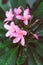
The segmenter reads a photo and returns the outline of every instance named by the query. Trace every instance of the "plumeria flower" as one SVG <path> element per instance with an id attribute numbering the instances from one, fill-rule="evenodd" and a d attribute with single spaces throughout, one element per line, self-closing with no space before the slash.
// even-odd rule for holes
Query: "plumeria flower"
<path id="1" fill-rule="evenodd" d="M 16 16 L 17 19 L 22 20 L 24 21 L 22 22 L 26 25 L 28 25 L 28 20 L 30 20 L 32 16 L 30 14 L 29 9 L 25 9 L 23 15 L 24 16 L 20 15 Z"/>
<path id="2" fill-rule="evenodd" d="M 6 17 L 4 21 L 5 23 L 7 21 L 8 22 L 13 20 L 14 15 L 12 11 L 12 9 L 9 10 L 11 11 L 6 11 Z"/>
<path id="3" fill-rule="evenodd" d="M 36 34 L 32 34 L 38 41 L 39 38 L 37 34 Z"/>
<path id="4" fill-rule="evenodd" d="M 18 29 L 18 26 L 13 23 L 15 22 L 11 22 L 10 25 L 6 24 L 4 24 L 5 29 L 9 30 L 8 31 L 6 34 L 6 37 L 9 37 L 9 35 L 11 39 L 13 33 Z"/>
<path id="5" fill-rule="evenodd" d="M 25 45 L 25 41 L 24 36 L 28 35 L 27 34 L 27 32 L 23 30 L 19 29 L 15 32 L 17 33 L 14 33 L 14 37 L 15 37 L 13 41 L 13 43 L 16 43 L 20 41 L 21 45 L 24 46 Z"/>
<path id="6" fill-rule="evenodd" d="M 21 11 L 21 7 L 17 7 L 19 8 L 14 8 L 14 13 L 16 16 L 20 14 L 21 14 L 22 10 Z"/>

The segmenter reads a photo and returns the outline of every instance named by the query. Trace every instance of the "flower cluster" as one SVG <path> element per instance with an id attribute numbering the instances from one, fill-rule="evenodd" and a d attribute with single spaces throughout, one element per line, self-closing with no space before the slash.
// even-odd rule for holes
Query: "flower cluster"
<path id="1" fill-rule="evenodd" d="M 17 20 L 21 20 L 22 21 L 24 25 L 28 25 L 28 20 L 29 20 L 33 17 L 30 15 L 29 8 L 26 9 L 22 11 L 22 8 L 21 7 L 15 8 L 14 8 L 13 12 L 11 8 L 10 11 L 6 11 L 6 17 L 4 21 L 5 25 L 4 23 L 5 30 L 6 29 L 9 31 L 6 33 L 6 37 L 8 37 L 12 38 L 13 36 L 13 43 L 16 43 L 20 41 L 21 45 L 24 46 L 25 45 L 25 41 L 24 36 L 28 35 L 27 34 L 27 31 L 26 31 L 22 29 L 17 25 L 16 25 L 14 21 L 15 17 Z M 33 36 L 37 38 L 38 40 L 38 38 L 36 34 L 33 34 Z M 22 13 L 23 11 L 23 15 Z M 10 25 L 9 23 L 10 21 Z"/>

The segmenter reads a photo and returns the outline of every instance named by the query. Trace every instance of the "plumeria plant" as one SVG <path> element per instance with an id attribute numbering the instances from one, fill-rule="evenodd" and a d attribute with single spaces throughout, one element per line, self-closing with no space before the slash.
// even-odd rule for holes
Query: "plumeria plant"
<path id="1" fill-rule="evenodd" d="M 18 7 L 18 8 L 14 8 L 14 10 L 12 11 L 12 8 L 10 9 L 10 11 L 6 11 L 6 17 L 4 21 L 4 26 L 9 31 L 6 33 L 6 37 L 10 37 L 10 38 L 13 38 L 13 43 L 16 43 L 19 42 L 19 40 L 22 46 L 25 46 L 25 39 L 24 36 L 27 36 L 28 34 L 32 34 L 33 37 L 35 37 L 38 40 L 39 38 L 38 38 L 38 35 L 34 33 L 31 32 L 30 29 L 29 30 L 24 30 L 24 28 L 26 29 L 26 26 L 29 26 L 29 28 L 30 28 L 30 25 L 32 25 L 32 24 L 30 24 L 30 22 L 32 18 L 32 15 L 31 16 L 29 11 L 30 11 L 28 7 L 27 9 L 23 10 L 23 13 L 22 13 L 22 8 L 21 7 Z M 20 28 L 19 25 L 16 24 L 17 22 L 22 22 L 18 24 L 22 25 L 21 23 L 25 23 L 23 24 L 25 26 Z M 35 22 L 33 23 L 35 26 L 36 22 L 38 22 L 38 20 L 35 21 Z M 29 21 L 29 24 L 28 21 Z M 10 21 L 10 24 L 9 24 Z M 17 22 L 16 21 L 17 20 Z M 20 20 L 18 21 L 18 20 Z M 24 8 L 23 8 L 24 9 Z M 23 15 L 22 14 L 23 14 Z M 20 40 L 21 40 L 21 41 Z"/>
<path id="2" fill-rule="evenodd" d="M 35 11 L 34 11 L 27 6 L 25 8 L 26 2 L 26 0 L 22 1 L 24 0 L 16 0 L 18 1 L 14 0 L 10 0 L 6 5 L 2 5 L 2 1 L 3 0 L 0 0 L 0 4 L 1 4 L 0 6 L 3 12 L 2 15 L 5 15 L 1 18 L 0 19 L 1 23 L 0 21 L 0 65 L 23 65 L 21 64 L 26 65 L 43 65 L 43 24 L 42 26 L 43 21 L 42 16 L 43 18 L 42 14 L 43 10 L 43 2 L 40 3 L 38 7 L 38 9 L 37 7 Z M 10 6 L 7 5 L 10 4 Z M 41 23 L 41 27 L 40 25 Z"/>

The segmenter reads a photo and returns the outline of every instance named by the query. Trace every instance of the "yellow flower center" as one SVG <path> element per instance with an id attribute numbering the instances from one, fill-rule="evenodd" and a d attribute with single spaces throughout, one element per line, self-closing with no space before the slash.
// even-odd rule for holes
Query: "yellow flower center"
<path id="1" fill-rule="evenodd" d="M 24 20 L 26 20 L 26 17 L 24 17 Z"/>
<path id="2" fill-rule="evenodd" d="M 22 35 L 22 32 L 20 32 L 20 35 Z"/>

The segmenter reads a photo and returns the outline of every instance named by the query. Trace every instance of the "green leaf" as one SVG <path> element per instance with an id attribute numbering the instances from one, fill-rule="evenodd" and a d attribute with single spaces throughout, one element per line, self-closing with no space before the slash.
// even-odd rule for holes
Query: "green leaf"
<path id="1" fill-rule="evenodd" d="M 5 37 L 5 31 L 1 29 L 0 30 L 0 37 L 3 38 Z"/>
<path id="2" fill-rule="evenodd" d="M 5 17 L 5 14 L 1 7 L 0 8 L 0 21 L 3 21 Z"/>
<path id="3" fill-rule="evenodd" d="M 7 47 L 8 46 L 12 44 L 12 40 L 10 39 L 5 40 L 4 42 L 0 42 L 0 48 L 2 48 L 2 49 Z"/>
<path id="4" fill-rule="evenodd" d="M 36 52 L 42 57 L 43 57 L 43 43 L 40 42 L 36 40 L 32 40 L 34 41 L 30 41 L 35 44 L 36 48 Z"/>
<path id="5" fill-rule="evenodd" d="M 22 65 L 25 61 L 27 56 L 26 55 L 26 48 L 23 48 L 20 52 L 16 62 L 17 64 L 18 65 Z"/>
<path id="6" fill-rule="evenodd" d="M 0 21 L 0 37 L 3 37 L 1 38 L 5 37 L 5 33 L 6 31 L 4 27 L 4 22 Z"/>
<path id="7" fill-rule="evenodd" d="M 6 53 L 1 56 L 0 57 L 0 65 L 15 65 L 16 61 L 17 53 L 19 47 L 15 47 L 17 48 L 10 49 L 9 52 Z"/>
<path id="8" fill-rule="evenodd" d="M 26 7 L 26 0 L 18 0 L 19 7 L 20 6 Z"/>
<path id="9" fill-rule="evenodd" d="M 4 22 L 0 21 L 0 29 L 3 29 L 4 31 Z"/>
<path id="10" fill-rule="evenodd" d="M 36 51 L 42 58 L 43 56 L 43 49 L 36 45 Z"/>
<path id="11" fill-rule="evenodd" d="M 39 36 L 43 36 L 43 30 L 40 30 L 36 32 Z"/>
<path id="12" fill-rule="evenodd" d="M 0 6 L 3 10 L 5 13 L 5 11 L 10 9 L 9 3 L 3 4 L 2 5 L 2 0 L 0 0 Z"/>
<path id="13" fill-rule="evenodd" d="M 12 8 L 20 6 L 24 6 L 25 8 L 26 4 L 26 0 L 10 0 L 10 1 Z"/>
<path id="14" fill-rule="evenodd" d="M 27 5 L 28 3 L 31 9 L 32 8 L 34 4 L 37 0 L 26 0 L 27 1 Z"/>
<path id="15" fill-rule="evenodd" d="M 40 15 L 41 15 L 41 14 L 43 11 L 43 2 L 41 2 L 38 7 L 34 13 L 34 16 L 37 17 Z"/>
<path id="16" fill-rule="evenodd" d="M 30 41 L 39 47 L 43 49 L 43 43 L 40 42 L 36 40 L 32 40 L 34 41 Z"/>
<path id="17" fill-rule="evenodd" d="M 42 65 L 42 63 L 39 56 L 38 55 L 32 47 L 30 47 L 31 52 L 35 63 L 35 65 Z"/>
<path id="18" fill-rule="evenodd" d="M 27 52 L 28 52 L 28 65 L 35 65 L 35 64 L 32 53 L 31 52 L 29 48 Z"/>
<path id="19" fill-rule="evenodd" d="M 10 1 L 12 8 L 17 7 L 18 7 L 18 0 L 10 0 Z"/>

